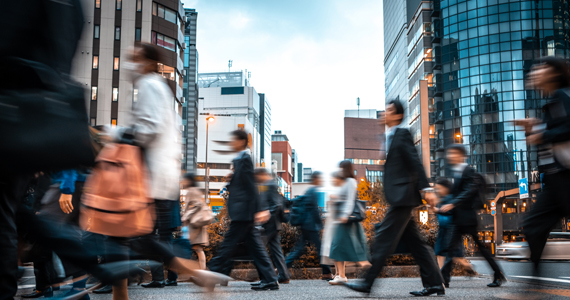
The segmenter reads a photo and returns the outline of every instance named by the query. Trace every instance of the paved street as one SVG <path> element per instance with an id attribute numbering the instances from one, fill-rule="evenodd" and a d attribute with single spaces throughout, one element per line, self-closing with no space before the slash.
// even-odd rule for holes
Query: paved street
<path id="1" fill-rule="evenodd" d="M 129 288 L 130 299 L 211 299 L 242 299 L 246 300 L 267 299 L 283 300 L 320 299 L 366 299 L 358 293 L 349 290 L 341 286 L 331 286 L 327 282 L 318 280 L 296 280 L 286 285 L 281 285 L 280 291 L 271 291 L 257 292 L 250 289 L 249 283 L 241 281 L 231 282 L 229 286 L 217 288 L 217 294 L 206 294 L 198 287 L 189 283 L 184 283 L 176 287 L 169 287 L 161 289 L 145 289 L 139 286 L 133 286 Z M 539 290 L 539 287 L 515 282 L 510 282 L 501 288 L 493 289 L 484 286 L 490 281 L 486 278 L 471 278 L 457 277 L 453 279 L 452 288 L 448 289 L 446 298 L 451 299 L 565 299 L 570 296 L 570 290 L 565 290 L 553 288 Z M 390 278 L 377 281 L 371 298 L 397 299 L 412 299 L 408 291 L 421 289 L 421 283 L 419 278 Z M 110 300 L 112 295 L 99 295 L 91 294 L 91 300 Z M 29 292 L 30 288 L 21 291 Z"/>
<path id="2" fill-rule="evenodd" d="M 542 262 L 542 268 L 540 278 L 534 277 L 532 273 L 532 264 L 527 261 L 516 261 L 496 260 L 502 268 L 509 279 L 519 281 L 527 281 L 533 279 L 539 279 L 546 284 L 559 286 L 567 288 L 570 288 L 570 262 L 546 261 Z M 485 260 L 477 258 L 477 259 L 471 261 L 478 273 L 486 275 L 490 275 L 492 271 Z"/>

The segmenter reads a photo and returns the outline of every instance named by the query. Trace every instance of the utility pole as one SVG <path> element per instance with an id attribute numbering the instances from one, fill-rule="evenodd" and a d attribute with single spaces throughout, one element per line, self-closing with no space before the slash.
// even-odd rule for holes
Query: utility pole
<path id="1" fill-rule="evenodd" d="M 229 60 L 228 63 L 229 72 L 231 72 L 231 68 L 233 64 L 233 60 Z"/>
<path id="2" fill-rule="evenodd" d="M 358 112 L 358 119 L 360 117 L 359 114 L 360 100 L 359 96 L 358 98 L 357 96 L 357 100 Z"/>

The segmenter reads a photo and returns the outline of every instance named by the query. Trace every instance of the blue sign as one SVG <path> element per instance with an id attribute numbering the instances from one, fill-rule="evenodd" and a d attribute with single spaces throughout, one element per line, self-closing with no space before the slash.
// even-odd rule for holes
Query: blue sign
<path id="1" fill-rule="evenodd" d="M 528 178 L 522 178 L 524 179 L 519 179 L 519 189 L 520 199 L 528 198 L 529 197 L 529 193 Z"/>

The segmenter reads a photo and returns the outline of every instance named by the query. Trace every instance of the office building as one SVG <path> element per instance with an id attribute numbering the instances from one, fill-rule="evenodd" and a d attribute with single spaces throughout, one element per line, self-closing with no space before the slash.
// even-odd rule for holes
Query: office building
<path id="1" fill-rule="evenodd" d="M 226 185 L 225 177 L 231 173 L 231 164 L 236 155 L 229 146 L 231 139 L 230 133 L 235 130 L 245 130 L 249 135 L 249 146 L 255 167 L 259 167 L 261 163 L 261 157 L 260 150 L 263 140 L 260 136 L 260 102 L 259 95 L 253 87 L 244 84 L 248 82 L 242 79 L 246 76 L 242 72 L 233 72 L 229 73 L 198 73 L 199 98 L 198 103 L 198 120 L 197 183 L 200 188 L 206 188 L 206 148 L 208 148 L 207 157 L 209 172 L 208 180 L 210 205 L 215 210 L 219 210 L 223 205 L 223 200 L 219 193 Z M 205 123 L 208 116 L 214 117 L 213 122 Z M 231 80 L 220 80 L 220 78 L 231 78 Z"/>
<path id="2" fill-rule="evenodd" d="M 85 23 L 84 34 L 78 46 L 77 54 L 74 61 L 74 78 L 85 86 L 88 91 L 88 112 L 91 125 L 124 125 L 130 114 L 133 103 L 137 101 L 137 90 L 133 89 L 133 83 L 130 72 L 123 71 L 123 65 L 129 58 L 132 49 L 138 42 L 150 43 L 158 46 L 161 57 L 157 71 L 165 78 L 173 93 L 172 108 L 179 116 L 182 110 L 183 62 L 183 56 L 185 45 L 183 31 L 186 17 L 181 0 L 159 0 L 151 1 L 135 0 L 131 1 L 115 0 L 82 0 Z"/>
<path id="3" fill-rule="evenodd" d="M 196 173 L 197 153 L 197 140 L 198 102 L 197 69 L 198 65 L 198 56 L 196 44 L 197 18 L 198 14 L 194 9 L 185 8 L 186 20 L 184 34 L 184 42 L 186 46 L 184 53 L 183 92 L 183 97 L 185 101 L 183 101 L 182 117 L 183 127 L 182 138 L 183 152 L 182 169 L 186 172 Z"/>
<path id="4" fill-rule="evenodd" d="M 272 137 L 272 168 L 276 174 L 281 193 L 288 199 L 290 199 L 291 193 L 291 186 L 293 182 L 293 168 L 292 149 L 288 137 L 279 130 L 276 130 Z"/>
<path id="5" fill-rule="evenodd" d="M 364 179 L 370 182 L 376 182 L 381 180 L 384 162 L 383 153 L 383 143 L 382 142 L 384 130 L 384 126 L 379 126 L 377 118 L 378 114 L 376 110 L 371 109 L 367 110 L 346 110 L 344 121 L 344 157 L 353 163 L 356 180 L 360 180 Z"/>
<path id="6" fill-rule="evenodd" d="M 260 150 L 261 166 L 266 168 L 271 169 L 271 137 L 272 133 L 271 128 L 271 106 L 264 93 L 259 93 L 260 105 L 259 103 L 260 111 L 260 135 L 263 140 L 260 146 Z"/>
<path id="7" fill-rule="evenodd" d="M 469 152 L 468 163 L 484 176 L 488 185 L 487 206 L 480 214 L 480 238 L 488 243 L 492 241 L 499 243 L 516 238 L 519 234 L 524 213 L 532 206 L 534 193 L 527 199 L 521 199 L 517 193 L 507 197 L 498 197 L 499 192 L 517 189 L 519 179 L 527 178 L 530 185 L 539 182 L 536 150 L 527 146 L 524 131 L 510 125 L 509 121 L 531 117 L 541 117 L 541 109 L 545 99 L 538 93 L 528 89 L 524 80 L 534 61 L 548 55 L 570 59 L 570 47 L 568 41 L 570 3 L 566 1 L 444 0 L 426 1 L 409 0 L 405 1 L 386 1 L 384 5 L 384 15 L 390 23 L 385 25 L 385 29 L 402 21 L 406 23 L 407 39 L 406 56 L 408 64 L 400 76 L 406 76 L 408 80 L 408 97 L 402 102 L 407 103 L 406 125 L 409 126 L 424 166 L 429 164 L 431 179 L 451 176 L 445 161 L 445 147 L 453 143 L 463 143 Z M 385 58 L 387 83 L 394 75 L 390 65 L 393 51 L 387 51 Z M 497 214 L 493 216 L 488 204 L 497 197 Z M 387 32 L 385 43 L 394 43 L 392 38 L 393 32 Z M 405 20 L 398 5 L 406 6 Z"/>
<path id="8" fill-rule="evenodd" d="M 311 181 L 311 177 L 313 173 L 313 172 L 312 168 L 301 168 L 302 172 L 302 182 L 305 183 L 310 183 Z"/>

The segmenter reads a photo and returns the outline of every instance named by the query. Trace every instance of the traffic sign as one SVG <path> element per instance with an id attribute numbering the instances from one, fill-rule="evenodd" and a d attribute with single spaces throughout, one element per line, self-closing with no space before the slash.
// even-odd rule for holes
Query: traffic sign
<path id="1" fill-rule="evenodd" d="M 519 189 L 520 199 L 524 199 L 529 197 L 529 193 L 528 178 L 522 178 L 524 179 L 519 179 Z"/>

